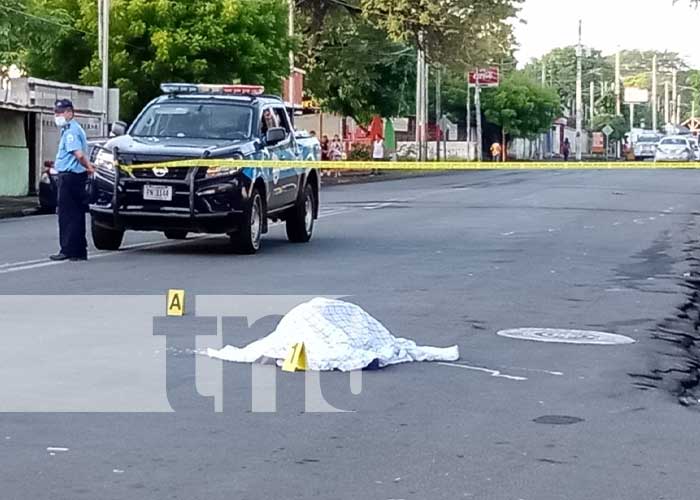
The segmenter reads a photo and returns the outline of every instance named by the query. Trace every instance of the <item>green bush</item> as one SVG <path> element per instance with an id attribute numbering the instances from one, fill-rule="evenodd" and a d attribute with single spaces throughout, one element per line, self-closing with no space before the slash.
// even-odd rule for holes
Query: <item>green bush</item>
<path id="1" fill-rule="evenodd" d="M 348 155 L 348 160 L 353 161 L 371 161 L 371 153 L 370 146 L 365 144 L 354 144 Z"/>

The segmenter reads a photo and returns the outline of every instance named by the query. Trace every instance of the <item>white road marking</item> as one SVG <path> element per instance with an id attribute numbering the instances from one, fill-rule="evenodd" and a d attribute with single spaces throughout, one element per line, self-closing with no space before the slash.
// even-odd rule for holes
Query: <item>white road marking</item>
<path id="1" fill-rule="evenodd" d="M 165 240 L 150 242 L 146 242 L 124 246 L 119 251 L 109 251 L 90 253 L 88 258 L 91 260 L 104 257 L 120 255 L 144 248 L 157 248 L 161 246 L 177 246 L 199 240 L 219 237 L 223 235 L 215 234 L 217 235 L 202 235 L 180 241 Z M 45 259 L 35 259 L 33 260 L 7 263 L 0 265 L 0 274 L 37 269 L 59 265 L 64 265 L 68 263 L 67 261 L 52 261 Z M 342 214 L 356 212 L 367 208 L 359 207 L 354 209 L 343 208 L 337 209 L 331 209 L 327 212 L 320 211 L 318 219 L 321 219 Z M 424 192 L 411 198 L 406 199 L 407 202 L 413 201 L 442 192 L 443 194 L 444 190 L 434 190 Z M 283 225 L 280 221 L 277 223 L 271 223 L 269 227 L 277 227 Z M 389 201 L 380 205 L 391 205 L 398 202 L 394 200 Z"/>
<path id="2" fill-rule="evenodd" d="M 89 259 L 92 260 L 115 255 L 119 255 L 133 252 L 140 249 L 151 248 L 155 248 L 163 246 L 177 246 L 199 240 L 203 239 L 207 239 L 220 236 L 221 235 L 209 235 L 205 236 L 199 236 L 185 240 L 177 241 L 164 240 L 160 241 L 139 243 L 125 246 L 121 249 L 117 251 L 110 251 L 98 252 L 89 254 Z M 45 259 L 40 260 L 16 263 L 11 268 L 9 264 L 6 268 L 0 269 L 0 274 L 41 268 L 67 264 L 70 261 L 52 261 Z"/>
<path id="3" fill-rule="evenodd" d="M 558 371 L 553 371 L 542 369 L 533 368 L 513 367 L 504 366 L 503 369 L 521 371 L 526 371 L 531 372 L 542 373 L 551 375 L 556 376 L 563 376 L 565 373 Z"/>
<path id="4" fill-rule="evenodd" d="M 47 447 L 46 451 L 47 450 L 49 452 L 65 452 L 69 451 L 69 448 L 61 447 Z"/>
<path id="5" fill-rule="evenodd" d="M 46 257 L 41 259 L 37 259 L 25 261 L 7 263 L 3 264 L 0 264 L 0 269 L 25 265 L 33 264 L 46 261 Z"/>
<path id="6" fill-rule="evenodd" d="M 494 370 L 482 367 L 478 367 L 455 363 L 441 362 L 437 362 L 438 365 L 454 367 L 470 370 L 484 372 L 489 374 L 493 377 L 506 379 L 516 381 L 524 381 L 529 380 L 525 377 L 522 377 L 503 374 L 498 370 Z"/>

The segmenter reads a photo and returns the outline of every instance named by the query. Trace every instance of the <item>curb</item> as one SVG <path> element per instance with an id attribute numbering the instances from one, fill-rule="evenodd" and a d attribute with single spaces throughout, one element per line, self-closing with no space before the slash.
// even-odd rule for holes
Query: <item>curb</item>
<path id="1" fill-rule="evenodd" d="M 18 209 L 17 211 L 9 212 L 4 213 L 0 212 L 0 219 L 6 219 L 26 217 L 37 215 L 40 215 L 42 212 L 38 206 L 33 208 Z"/>

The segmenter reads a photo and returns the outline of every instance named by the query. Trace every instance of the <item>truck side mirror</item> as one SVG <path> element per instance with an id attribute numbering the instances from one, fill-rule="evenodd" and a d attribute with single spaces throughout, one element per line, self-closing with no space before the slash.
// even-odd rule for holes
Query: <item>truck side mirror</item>
<path id="1" fill-rule="evenodd" d="M 287 136 L 287 133 L 285 129 L 281 127 L 274 127 L 276 128 L 271 128 L 267 131 L 266 136 L 266 141 L 267 145 L 272 145 L 276 144 L 285 140 Z"/>
<path id="2" fill-rule="evenodd" d="M 121 121 L 117 121 L 112 124 L 111 129 L 111 135 L 114 136 L 122 136 L 126 134 L 127 125 L 125 122 Z"/>

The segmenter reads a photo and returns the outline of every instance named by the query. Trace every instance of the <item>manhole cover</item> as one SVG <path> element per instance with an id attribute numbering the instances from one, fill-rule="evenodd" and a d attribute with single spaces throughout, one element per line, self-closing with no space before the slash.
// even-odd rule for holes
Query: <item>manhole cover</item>
<path id="1" fill-rule="evenodd" d="M 561 415 L 546 415 L 533 419 L 533 422 L 541 424 L 560 425 L 569 425 L 582 422 L 584 421 L 584 419 L 577 417 Z"/>
<path id="2" fill-rule="evenodd" d="M 625 336 L 615 334 L 593 331 L 562 329 L 534 328 L 522 328 L 518 329 L 503 330 L 496 333 L 497 335 L 508 338 L 528 340 L 544 342 L 582 344 L 605 345 L 610 345 L 631 344 L 637 342 L 633 339 Z"/>

